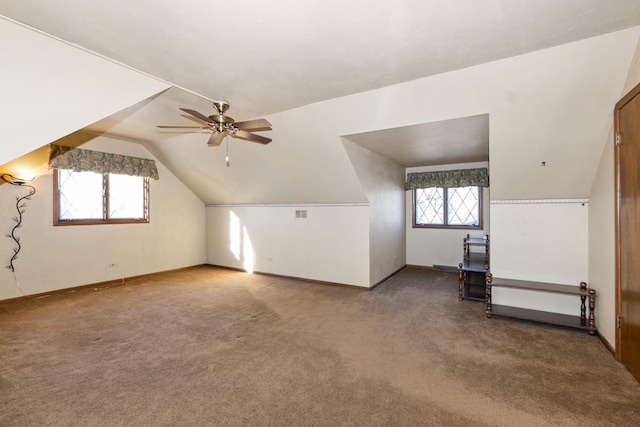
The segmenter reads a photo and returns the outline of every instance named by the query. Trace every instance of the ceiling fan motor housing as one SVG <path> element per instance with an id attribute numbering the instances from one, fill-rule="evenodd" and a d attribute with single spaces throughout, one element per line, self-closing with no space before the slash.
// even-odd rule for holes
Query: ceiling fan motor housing
<path id="1" fill-rule="evenodd" d="M 213 116 L 208 116 L 211 120 L 217 123 L 224 124 L 230 124 L 234 122 L 234 119 L 230 117 L 222 115 L 211 115 Z"/>
<path id="2" fill-rule="evenodd" d="M 207 117 L 212 121 L 211 126 L 219 132 L 227 131 L 233 133 L 235 132 L 235 128 L 233 125 L 234 119 L 230 117 L 222 115 L 213 115 Z"/>
<path id="3" fill-rule="evenodd" d="M 213 101 L 213 105 L 219 114 L 215 115 L 207 116 L 213 123 L 215 128 L 218 132 L 222 132 L 227 131 L 233 132 L 233 125 L 234 119 L 230 117 L 223 115 L 228 109 L 230 105 L 225 101 Z"/>

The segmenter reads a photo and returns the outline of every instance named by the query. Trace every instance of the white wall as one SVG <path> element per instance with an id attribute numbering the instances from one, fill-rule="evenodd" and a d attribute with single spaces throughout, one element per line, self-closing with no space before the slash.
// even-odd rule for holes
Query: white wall
<path id="1" fill-rule="evenodd" d="M 0 128 L 0 139 L 2 146 L 0 153 L 0 165 L 47 144 L 168 88 L 167 84 L 20 25 L 0 16 L 0 50 L 2 57 L 0 69 L 0 114 L 2 121 Z"/>
<path id="2" fill-rule="evenodd" d="M 365 205 L 324 205 L 250 206 L 207 206 L 207 262 L 210 264 L 261 272 L 365 287 L 369 287 L 369 207 Z M 307 219 L 296 219 L 295 210 L 307 210 Z"/>
<path id="3" fill-rule="evenodd" d="M 66 226 L 53 227 L 52 173 L 40 177 L 34 182 L 37 192 L 27 204 L 22 227 L 16 231 L 23 247 L 15 263 L 15 279 L 9 269 L 0 268 L 0 299 L 7 299 L 21 296 L 16 279 L 26 294 L 35 294 L 205 263 L 205 208 L 203 203 L 197 198 L 161 164 L 157 162 L 160 180 L 150 180 L 150 224 Z M 15 198 L 27 193 L 27 189 L 5 184 L 0 186 L 0 246 L 0 261 L 3 267 L 7 265 L 13 253 L 14 241 L 4 237 L 14 225 L 15 207 Z M 153 158 L 141 145 L 103 138 L 97 138 L 82 147 L 86 148 L 147 158 Z M 116 262 L 120 267 L 114 268 L 108 266 Z"/>
<path id="4" fill-rule="evenodd" d="M 588 206 L 584 203 L 545 203 L 533 201 L 503 201 L 491 204 L 491 272 L 496 277 L 564 284 L 578 286 L 581 281 L 588 282 Z M 492 298 L 494 303 L 568 314 L 579 314 L 580 299 L 541 293 L 497 289 Z"/>
<path id="5" fill-rule="evenodd" d="M 276 205 L 212 205 L 207 207 L 207 262 L 211 264 L 267 273 L 366 287 L 370 287 L 405 265 L 404 198 L 404 168 L 374 153 L 345 140 L 345 147 L 369 203 L 340 204 Z M 307 219 L 295 219 L 295 210 L 307 210 Z"/>
<path id="6" fill-rule="evenodd" d="M 242 204 L 255 197 L 258 202 L 291 204 L 302 203 L 360 203 L 367 198 L 353 166 L 341 145 L 340 136 L 480 114 L 491 114 L 490 136 L 491 200 L 525 199 L 587 198 L 610 127 L 613 107 L 626 77 L 640 33 L 639 27 L 520 56 L 306 106 L 267 117 L 274 126 L 274 143 L 257 155 L 250 155 L 251 146 L 237 148 L 234 155 L 239 159 L 230 170 L 201 166 L 212 175 L 222 204 L 234 200 Z M 582 207 L 577 221 L 569 218 L 572 207 L 563 205 L 553 211 L 560 223 L 577 232 L 577 238 L 564 232 L 545 234 L 545 248 L 563 248 L 552 263 L 539 267 L 548 282 L 574 283 L 588 279 L 587 257 L 587 207 Z M 512 238 L 516 224 L 495 220 L 490 204 L 491 265 L 515 277 L 525 279 L 531 274 L 531 267 L 523 262 L 510 266 L 499 258 L 516 253 L 532 253 L 530 241 Z M 407 236 L 407 263 L 423 265 L 458 265 L 463 234 L 449 238 L 432 233 L 434 242 L 448 241 L 429 254 L 424 248 L 437 248 L 433 243 L 415 240 L 413 230 Z M 513 207 L 517 215 L 505 214 L 524 224 L 538 224 L 540 211 L 535 204 Z M 291 261 L 269 271 L 280 274 L 319 278 L 313 267 L 307 275 Z M 369 272 L 370 263 L 365 251 L 354 251 L 354 269 Z M 275 221 L 284 236 L 294 236 L 297 230 L 291 223 Z M 266 213 L 256 208 L 246 219 L 249 224 Z M 339 247 L 350 247 L 350 234 L 334 243 Z M 213 251 L 207 256 L 211 263 L 230 264 L 216 261 L 221 251 Z M 343 264 L 339 262 L 334 281 L 341 282 Z M 209 229 L 209 250 L 218 233 Z M 309 247 L 318 247 L 316 235 L 307 239 Z M 270 236 L 261 237 L 253 230 L 253 237 L 269 243 Z M 332 226 L 327 221 L 320 226 L 327 229 Z M 508 213 L 510 206 L 500 208 Z M 367 248 L 371 237 L 367 235 Z"/>
<path id="7" fill-rule="evenodd" d="M 370 285 L 375 285 L 406 265 L 406 243 L 404 193 L 405 168 L 387 159 L 348 140 L 344 140 L 344 146 L 350 158 L 369 203 L 369 255 Z"/>
<path id="8" fill-rule="evenodd" d="M 407 264 L 431 267 L 435 265 L 449 266 L 457 268 L 463 257 L 463 240 L 467 234 L 478 237 L 490 233 L 490 188 L 483 188 L 483 229 L 477 230 L 442 229 L 420 228 L 413 228 L 412 207 L 412 193 L 408 190 L 405 196 L 406 214 L 407 252 Z M 412 173 L 433 171 L 478 168 L 488 167 L 488 162 L 471 163 L 408 168 L 406 173 Z M 490 243 L 493 236 L 490 235 Z M 491 172 L 490 177 L 491 184 Z"/>
<path id="9" fill-rule="evenodd" d="M 599 332 L 611 346 L 615 348 L 616 317 L 615 304 L 615 241 L 614 146 L 613 123 L 611 123 L 610 131 L 600 161 L 592 187 L 589 206 L 589 285 L 598 291 L 597 306 L 598 315 L 597 320 L 597 325 Z M 624 87 L 619 96 L 621 98 L 634 88 L 640 81 L 640 41 L 636 48 Z"/>

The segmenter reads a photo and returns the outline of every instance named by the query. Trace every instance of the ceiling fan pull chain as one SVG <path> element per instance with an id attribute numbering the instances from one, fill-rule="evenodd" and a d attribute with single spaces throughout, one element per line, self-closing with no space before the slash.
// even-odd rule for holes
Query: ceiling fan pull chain
<path id="1" fill-rule="evenodd" d="M 229 140 L 228 135 L 226 138 L 225 136 L 226 146 L 226 156 L 225 158 L 226 162 L 226 166 L 228 167 L 230 166 L 229 155 Z"/>

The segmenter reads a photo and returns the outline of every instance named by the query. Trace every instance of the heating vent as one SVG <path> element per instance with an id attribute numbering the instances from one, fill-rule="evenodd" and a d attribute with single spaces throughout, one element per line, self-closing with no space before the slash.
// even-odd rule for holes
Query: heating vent
<path id="1" fill-rule="evenodd" d="M 298 219 L 307 219 L 307 210 L 295 210 L 295 218 Z"/>

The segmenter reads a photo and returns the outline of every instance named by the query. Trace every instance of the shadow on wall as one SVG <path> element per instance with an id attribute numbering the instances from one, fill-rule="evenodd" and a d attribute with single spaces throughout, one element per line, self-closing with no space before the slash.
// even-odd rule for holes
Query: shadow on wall
<path id="1" fill-rule="evenodd" d="M 245 226 L 242 226 L 238 217 L 233 211 L 230 211 L 229 228 L 229 245 L 230 252 L 234 255 L 236 259 L 242 263 L 244 269 L 249 273 L 253 273 L 255 265 L 255 252 L 248 232 Z"/>

